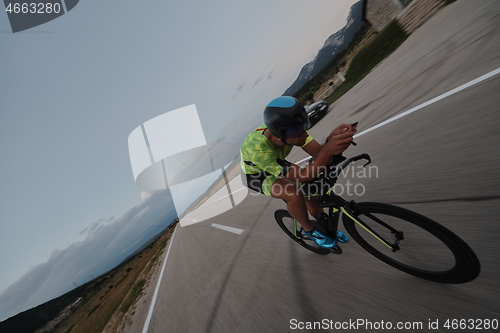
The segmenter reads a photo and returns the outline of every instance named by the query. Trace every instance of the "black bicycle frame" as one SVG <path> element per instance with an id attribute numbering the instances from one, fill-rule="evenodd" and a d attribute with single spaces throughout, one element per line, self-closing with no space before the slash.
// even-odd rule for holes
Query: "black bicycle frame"
<path id="1" fill-rule="evenodd" d="M 321 184 L 321 189 L 317 203 L 318 207 L 324 208 L 328 207 L 328 217 L 327 221 L 318 221 L 326 230 L 335 240 L 337 232 L 341 210 L 351 219 L 358 224 L 377 239 L 390 248 L 394 252 L 400 249 L 399 246 L 400 240 L 404 239 L 403 233 L 393 228 L 371 214 L 367 216 L 391 231 L 395 235 L 396 239 L 395 243 L 390 243 L 364 222 L 359 217 L 355 217 L 355 209 L 351 208 L 355 201 L 347 201 L 333 192 L 333 188 L 340 174 L 345 167 L 352 162 L 362 159 L 369 160 L 364 166 L 372 162 L 369 154 L 363 154 L 347 159 L 333 170 L 333 166 L 328 166 L 326 172 L 323 172 L 318 178 Z"/>

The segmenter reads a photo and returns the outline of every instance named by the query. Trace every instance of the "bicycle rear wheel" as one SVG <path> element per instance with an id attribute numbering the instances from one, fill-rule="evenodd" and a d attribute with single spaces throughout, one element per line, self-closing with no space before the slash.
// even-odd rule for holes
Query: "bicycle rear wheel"
<path id="1" fill-rule="evenodd" d="M 293 219 L 287 210 L 280 209 L 275 212 L 275 218 L 278 224 L 283 231 L 291 238 L 300 245 L 313 252 L 319 254 L 325 255 L 331 252 L 331 250 L 320 247 L 315 242 L 311 240 L 305 235 L 300 232 L 301 228 L 300 224 Z"/>
<path id="2" fill-rule="evenodd" d="M 386 263 L 402 271 L 427 280 L 445 283 L 464 283 L 474 280 L 480 273 L 480 263 L 475 253 L 464 241 L 448 229 L 434 221 L 424 216 L 409 210 L 386 204 L 365 202 L 351 204 L 352 212 L 344 211 L 343 222 L 348 232 L 365 250 Z"/>

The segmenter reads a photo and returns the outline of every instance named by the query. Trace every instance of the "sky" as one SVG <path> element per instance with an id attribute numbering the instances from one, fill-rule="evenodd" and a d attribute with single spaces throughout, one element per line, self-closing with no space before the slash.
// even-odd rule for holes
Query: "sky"
<path id="1" fill-rule="evenodd" d="M 128 0 L 82 1 L 69 12 L 52 21 L 22 32 L 12 33 L 6 12 L 0 13 L 0 242 L 0 321 L 58 296 L 115 266 L 152 236 L 166 227 L 177 216 L 169 190 L 148 191 L 135 184 L 126 139 L 134 129 L 151 119 L 167 112 L 195 103 L 207 142 L 223 141 L 233 145 L 235 157 L 246 134 L 262 123 L 262 111 L 270 100 L 280 95 L 293 83 L 303 65 L 313 59 L 327 37 L 344 27 L 350 6 L 357 0 L 332 0 L 172 1 L 137 2 Z"/>

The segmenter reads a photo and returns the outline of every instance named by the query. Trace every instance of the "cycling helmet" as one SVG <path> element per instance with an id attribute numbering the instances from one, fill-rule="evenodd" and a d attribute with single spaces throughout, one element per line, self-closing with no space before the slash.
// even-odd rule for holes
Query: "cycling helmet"
<path id="1" fill-rule="evenodd" d="M 288 96 L 282 96 L 271 101 L 266 107 L 264 111 L 264 123 L 273 135 L 283 140 L 289 137 L 294 137 L 302 134 L 305 128 L 309 128 L 309 120 L 304 107 L 296 98 Z"/>

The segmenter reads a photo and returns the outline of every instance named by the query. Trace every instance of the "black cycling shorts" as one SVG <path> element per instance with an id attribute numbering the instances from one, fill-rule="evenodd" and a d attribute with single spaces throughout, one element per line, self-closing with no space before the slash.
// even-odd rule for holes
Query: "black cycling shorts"
<path id="1" fill-rule="evenodd" d="M 265 179 L 270 175 L 264 172 L 257 174 L 246 174 L 246 178 L 247 182 L 246 186 L 251 189 L 262 194 L 265 194 L 262 188 L 262 184 Z M 310 197 L 319 196 L 321 189 L 321 183 L 317 180 L 313 180 L 315 181 L 306 182 L 301 185 L 300 189 L 305 198 Z"/>

